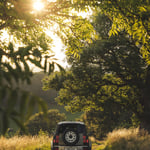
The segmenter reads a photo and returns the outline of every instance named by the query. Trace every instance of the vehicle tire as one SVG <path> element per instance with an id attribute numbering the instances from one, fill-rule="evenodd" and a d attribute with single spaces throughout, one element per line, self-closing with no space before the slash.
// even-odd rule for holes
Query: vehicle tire
<path id="1" fill-rule="evenodd" d="M 79 136 L 77 132 L 73 130 L 69 129 L 70 130 L 66 130 L 63 135 L 63 140 L 65 144 L 71 146 L 76 144 L 79 140 Z"/>

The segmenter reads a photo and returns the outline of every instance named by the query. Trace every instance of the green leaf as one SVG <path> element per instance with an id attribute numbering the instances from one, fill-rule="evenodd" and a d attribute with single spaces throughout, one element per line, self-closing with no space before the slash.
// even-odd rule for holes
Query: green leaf
<path id="1" fill-rule="evenodd" d="M 9 128 L 9 118 L 6 112 L 3 112 L 2 117 L 2 132 L 4 136 L 5 134 L 6 133 L 8 128 Z"/>
<path id="2" fill-rule="evenodd" d="M 41 58 L 41 54 L 40 50 L 38 50 L 37 48 L 33 50 L 33 56 Z"/>
<path id="3" fill-rule="evenodd" d="M 53 71 L 54 73 L 54 68 L 55 70 L 54 66 L 54 62 L 50 63 L 49 64 L 49 76 Z"/>
<path id="4" fill-rule="evenodd" d="M 146 12 L 147 11 L 145 7 L 143 6 L 142 6 L 138 8 L 140 9 L 139 10 L 142 12 Z"/>
<path id="5" fill-rule="evenodd" d="M 29 66 L 25 60 L 23 59 L 22 61 L 24 66 L 25 72 L 29 72 L 30 68 L 29 70 Z"/>
<path id="6" fill-rule="evenodd" d="M 31 96 L 27 107 L 28 107 L 27 110 L 26 120 L 28 120 L 31 115 L 33 114 L 34 108 L 36 104 L 36 101 L 35 96 Z"/>
<path id="7" fill-rule="evenodd" d="M 19 106 L 20 111 L 19 111 L 21 119 L 20 117 L 20 119 L 23 121 L 25 119 L 25 115 L 27 107 L 27 105 L 29 101 L 29 96 L 30 96 L 28 92 L 23 91 L 23 92 L 20 99 L 20 108 Z"/>
<path id="8" fill-rule="evenodd" d="M 60 64 L 56 63 L 55 63 L 58 67 L 60 71 L 65 72 L 65 70 Z"/>
<path id="9" fill-rule="evenodd" d="M 10 115 L 11 116 L 19 117 L 20 115 L 20 113 L 15 110 L 13 110 Z"/>
<path id="10" fill-rule="evenodd" d="M 8 84 L 12 85 L 10 84 L 12 84 L 12 78 L 11 73 L 7 72 L 3 72 L 5 80 L 9 83 Z"/>
<path id="11" fill-rule="evenodd" d="M 8 99 L 8 101 L 6 109 L 7 113 L 9 114 L 13 111 L 11 110 L 14 110 L 17 103 L 18 97 L 18 90 L 16 89 L 8 91 L 10 92 Z"/>
<path id="12" fill-rule="evenodd" d="M 2 102 L 2 100 L 6 97 L 8 90 L 6 86 L 1 86 L 2 89 L 0 89 L 0 102 Z"/>
<path id="13" fill-rule="evenodd" d="M 5 110 L 1 107 L 0 106 L 0 111 L 3 112 Z"/>
<path id="14" fill-rule="evenodd" d="M 37 102 L 39 107 L 39 112 L 41 109 L 41 111 L 45 113 L 43 114 L 47 114 L 47 110 L 48 110 L 46 102 L 40 98 L 37 98 Z"/>
<path id="15" fill-rule="evenodd" d="M 9 74 L 7 75 L 11 74 L 12 76 L 12 78 L 13 76 L 15 80 L 18 84 L 19 78 L 17 72 L 15 72 L 15 71 L 11 65 L 7 63 L 4 63 L 3 66 L 7 68 L 6 69 L 9 71 L 4 72 Z M 5 79 L 5 76 L 4 77 Z M 6 80 L 7 80 L 7 79 L 6 78 Z"/>
<path id="16" fill-rule="evenodd" d="M 17 118 L 13 116 L 10 118 L 21 128 L 21 132 L 22 131 L 25 133 L 27 133 L 27 131 L 24 124 L 22 123 L 24 122 L 22 122 Z"/>
<path id="17" fill-rule="evenodd" d="M 46 74 L 47 68 L 47 57 L 45 57 L 44 67 L 44 71 Z"/>
<path id="18" fill-rule="evenodd" d="M 14 47 L 12 42 L 10 42 L 8 46 L 8 48 L 10 51 L 10 53 L 13 53 L 14 51 Z"/>
<path id="19" fill-rule="evenodd" d="M 28 58 L 28 60 L 36 66 L 40 68 L 44 68 L 42 67 L 40 62 L 34 59 Z"/>
<path id="20" fill-rule="evenodd" d="M 16 72 L 20 74 L 22 73 L 22 69 L 18 62 L 15 61 L 16 68 Z"/>

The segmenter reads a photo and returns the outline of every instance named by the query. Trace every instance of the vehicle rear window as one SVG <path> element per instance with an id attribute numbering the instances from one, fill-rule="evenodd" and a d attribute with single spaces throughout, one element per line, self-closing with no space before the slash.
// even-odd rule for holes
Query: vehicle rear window
<path id="1" fill-rule="evenodd" d="M 58 133 L 62 133 L 67 130 L 71 129 L 79 133 L 86 133 L 86 130 L 85 125 L 77 124 L 60 124 L 62 125 L 58 125 L 56 133 L 57 132 Z"/>

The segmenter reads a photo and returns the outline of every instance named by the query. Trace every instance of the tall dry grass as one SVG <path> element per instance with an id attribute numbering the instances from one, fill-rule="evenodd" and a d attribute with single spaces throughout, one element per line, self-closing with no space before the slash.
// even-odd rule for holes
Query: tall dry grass
<path id="1" fill-rule="evenodd" d="M 107 135 L 106 141 L 106 145 L 104 149 L 105 150 L 150 150 L 150 135 L 144 130 L 139 130 L 139 128 L 134 128 L 136 129 L 123 129 L 115 130 Z"/>
<path id="2" fill-rule="evenodd" d="M 3 137 L 0 138 L 0 150 L 27 150 L 42 149 L 42 147 L 45 147 L 45 149 L 50 149 L 50 144 L 51 140 L 48 136 L 44 135 L 42 136 L 15 136 L 11 138 L 7 138 Z"/>

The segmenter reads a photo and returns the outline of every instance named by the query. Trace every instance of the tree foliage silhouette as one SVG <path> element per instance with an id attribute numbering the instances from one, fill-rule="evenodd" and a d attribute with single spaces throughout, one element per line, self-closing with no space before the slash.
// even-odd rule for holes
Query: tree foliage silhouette
<path id="1" fill-rule="evenodd" d="M 31 64 L 42 69 L 44 72 L 48 72 L 49 74 L 54 71 L 56 64 L 62 71 L 63 69 L 60 64 L 56 63 L 53 58 L 51 51 L 52 41 L 52 37 L 47 36 L 46 31 L 47 29 L 58 35 L 62 40 L 66 46 L 67 52 L 77 56 L 77 52 L 86 44 L 92 41 L 92 37 L 91 36 L 94 31 L 92 27 L 86 19 L 82 19 L 82 17 L 75 15 L 76 14 L 70 11 L 73 9 L 72 1 L 61 0 L 53 1 L 42 1 L 45 5 L 44 9 L 39 12 L 34 10 L 33 9 L 33 0 L 2 0 L 0 3 L 0 109 L 1 119 L 0 128 L 3 134 L 5 134 L 9 126 L 10 118 L 24 130 L 24 123 L 29 117 L 32 114 L 34 106 L 37 104 L 46 113 L 46 104 L 42 100 L 35 96 L 26 92 L 19 90 L 19 83 L 27 82 L 29 85 L 30 81 L 30 77 L 32 76 L 33 72 L 30 66 Z M 6 39 L 6 32 L 8 37 Z"/>

